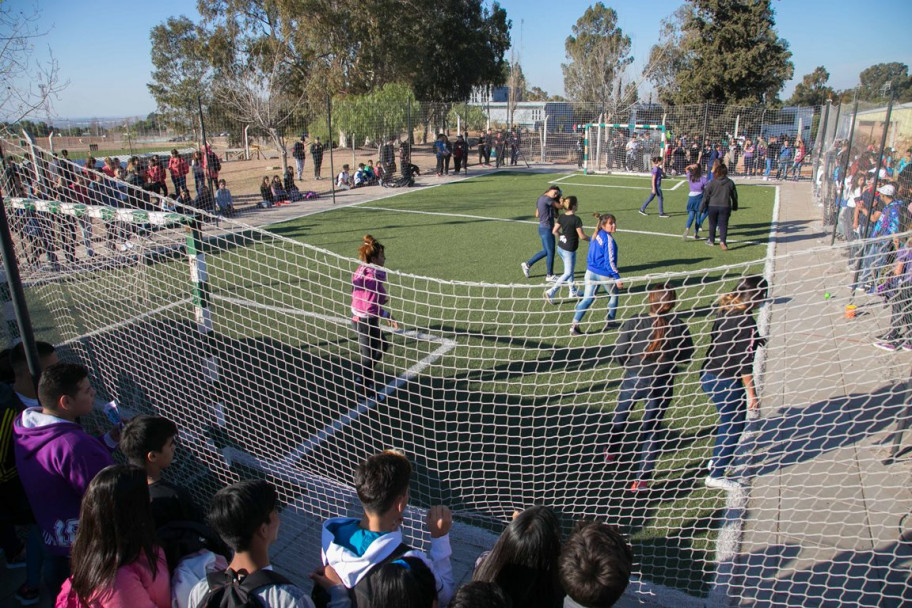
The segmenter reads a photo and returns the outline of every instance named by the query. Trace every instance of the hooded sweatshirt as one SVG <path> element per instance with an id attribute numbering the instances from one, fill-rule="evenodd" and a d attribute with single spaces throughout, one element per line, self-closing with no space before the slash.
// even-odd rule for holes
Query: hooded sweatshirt
<path id="1" fill-rule="evenodd" d="M 89 483 L 100 470 L 114 463 L 110 454 L 114 446 L 107 446 L 104 440 L 89 435 L 76 423 L 42 413 L 41 408 L 27 408 L 14 423 L 15 461 L 36 520 L 41 529 L 48 551 L 54 556 L 68 556 L 75 536 L 78 524 L 80 504 Z"/>
<path id="2" fill-rule="evenodd" d="M 360 520 L 353 518 L 331 518 L 324 523 L 322 534 L 322 560 L 325 565 L 331 565 L 337 572 L 346 588 L 351 589 L 370 571 L 373 566 L 387 557 L 403 542 L 401 530 L 383 533 L 368 532 L 358 527 Z M 413 549 L 403 555 L 422 559 L 434 573 L 437 585 L 437 594 L 438 606 L 446 606 L 453 596 L 455 584 L 450 557 L 452 553 L 448 534 L 438 538 L 431 538 L 429 555 Z"/>
<path id="3" fill-rule="evenodd" d="M 600 229 L 590 242 L 587 260 L 587 269 L 601 276 L 607 276 L 618 281 L 621 278 L 617 267 L 618 253 L 618 249 L 615 239 L 608 233 Z"/>

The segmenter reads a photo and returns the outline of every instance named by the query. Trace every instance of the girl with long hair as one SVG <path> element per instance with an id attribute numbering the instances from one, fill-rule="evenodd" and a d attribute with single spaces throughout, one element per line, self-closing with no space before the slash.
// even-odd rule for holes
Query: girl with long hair
<path id="1" fill-rule="evenodd" d="M 547 506 L 535 506 L 517 514 L 501 535 L 490 552 L 480 558 L 473 576 L 474 581 L 497 583 L 512 600 L 514 606 L 528 608 L 556 608 L 562 606 L 564 594 L 559 581 L 558 566 L 562 543 L 560 522 L 555 512 Z"/>
<path id="2" fill-rule="evenodd" d="M 700 212 L 705 187 L 708 181 L 707 177 L 702 174 L 702 170 L 699 163 L 695 163 L 685 168 L 689 186 L 689 191 L 688 202 L 686 207 L 687 217 L 683 239 L 688 236 L 691 225 L 694 225 L 694 232 L 693 237 L 695 240 L 699 238 L 699 232 L 706 215 Z"/>
<path id="3" fill-rule="evenodd" d="M 559 290 L 562 284 L 567 283 L 571 297 L 576 298 L 583 296 L 576 288 L 573 281 L 575 268 L 576 254 L 580 240 L 589 241 L 589 237 L 584 233 L 582 221 L 576 214 L 578 203 L 576 196 L 568 196 L 560 199 L 560 205 L 564 209 L 564 213 L 558 217 L 552 232 L 554 236 L 560 235 L 557 240 L 558 247 L 557 251 L 560 256 L 564 266 L 564 273 L 557 279 L 552 287 L 545 291 L 545 298 L 549 303 L 554 304 L 553 297 Z"/>
<path id="4" fill-rule="evenodd" d="M 386 272 L 382 269 L 386 260 L 384 246 L 372 236 L 367 234 L 357 252 L 362 263 L 355 272 L 352 279 L 352 319 L 358 338 L 360 354 L 360 379 L 365 395 L 372 386 L 375 374 L 375 369 L 389 345 L 380 330 L 379 319 L 384 318 L 394 330 L 399 326 L 385 307 L 387 296 L 385 287 Z"/>
<path id="5" fill-rule="evenodd" d="M 644 446 L 639 458 L 638 474 L 630 487 L 631 491 L 646 490 L 655 467 L 656 458 L 660 447 L 656 438 L 659 425 L 672 398 L 675 375 L 693 356 L 694 347 L 692 338 L 685 322 L 672 312 L 677 304 L 676 291 L 669 283 L 648 286 L 648 314 L 629 319 L 622 326 L 612 357 L 625 368 L 615 411 L 610 424 L 605 455 L 608 462 L 614 462 L 625 440 L 624 434 L 631 410 L 638 401 L 645 400 L 645 409 L 641 424 Z"/>
<path id="6" fill-rule="evenodd" d="M 150 505 L 150 498 L 145 470 L 133 465 L 113 465 L 101 470 L 90 483 L 82 501 L 78 529 L 72 548 L 71 561 L 73 569 L 72 576 L 64 583 L 56 602 L 57 608 L 72 608 L 81 607 L 100 608 L 130 606 L 169 608 L 171 604 L 170 578 L 164 552 L 156 545 L 154 525 Z"/>
<path id="7" fill-rule="evenodd" d="M 711 329 L 709 349 L 701 372 L 701 387 L 710 398 L 715 406 L 719 416 L 713 455 L 709 465 L 710 474 L 705 481 L 707 486 L 720 489 L 735 489 L 741 487 L 740 483 L 725 476 L 741 437 L 747 418 L 759 416 L 759 401 L 753 381 L 753 364 L 757 349 L 766 342 L 760 336 L 752 312 L 767 297 L 768 283 L 763 277 L 752 276 L 741 279 L 734 291 L 722 296 L 717 303 L 716 316 Z"/>
<path id="8" fill-rule="evenodd" d="M 616 229 L 616 219 L 613 214 L 597 214 L 593 215 L 598 218 L 595 234 L 590 243 L 587 259 L 587 270 L 585 276 L 585 286 L 584 297 L 577 305 L 570 331 L 572 336 L 580 336 L 579 324 L 588 309 L 592 304 L 599 290 L 603 287 L 610 294 L 605 329 L 609 330 L 617 327 L 615 320 L 618 304 L 617 290 L 624 287 L 617 266 L 618 248 L 613 235 Z"/>

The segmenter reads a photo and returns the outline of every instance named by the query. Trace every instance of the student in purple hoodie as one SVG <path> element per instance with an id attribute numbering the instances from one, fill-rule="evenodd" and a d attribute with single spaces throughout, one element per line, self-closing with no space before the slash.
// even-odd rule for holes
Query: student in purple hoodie
<path id="1" fill-rule="evenodd" d="M 111 456 L 119 438 L 119 428 L 101 438 L 90 436 L 75 420 L 91 412 L 94 406 L 95 392 L 84 366 L 70 363 L 58 363 L 49 366 L 43 371 L 38 387 L 38 398 L 41 406 L 26 408 L 14 424 L 14 446 L 16 465 L 36 520 L 42 531 L 48 556 L 47 585 L 55 596 L 65 579 L 70 575 L 69 555 L 77 530 L 81 500 L 90 482 L 100 470 L 114 463 Z"/>

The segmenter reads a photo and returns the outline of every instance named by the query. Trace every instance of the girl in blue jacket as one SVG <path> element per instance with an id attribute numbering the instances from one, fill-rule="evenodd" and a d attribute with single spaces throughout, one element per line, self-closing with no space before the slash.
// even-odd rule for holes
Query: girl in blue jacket
<path id="1" fill-rule="evenodd" d="M 591 239 L 587 259 L 587 268 L 585 276 L 585 289 L 584 296 L 577 306 L 570 332 L 572 336 L 583 335 L 579 328 L 579 323 L 587 310 L 592 304 L 599 290 L 602 286 L 610 294 L 605 330 L 616 328 L 618 325 L 615 320 L 618 304 L 617 290 L 623 287 L 617 264 L 618 256 L 618 248 L 613 234 L 616 230 L 616 218 L 611 214 L 595 214 L 598 219 L 596 233 Z"/>

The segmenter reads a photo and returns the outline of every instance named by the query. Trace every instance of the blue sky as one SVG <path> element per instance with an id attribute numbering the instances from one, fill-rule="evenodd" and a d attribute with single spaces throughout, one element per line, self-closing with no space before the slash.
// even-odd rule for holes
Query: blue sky
<path id="1" fill-rule="evenodd" d="M 59 62 L 62 77 L 71 83 L 54 103 L 56 117 L 106 117 L 146 115 L 156 107 L 146 87 L 151 73 L 149 30 L 169 17 L 184 14 L 196 20 L 195 0 L 159 0 L 132 5 L 68 0 L 2 0 L 10 9 L 30 10 L 36 4 L 50 33 L 36 42 L 35 54 L 42 55 L 51 47 Z M 831 74 L 830 84 L 837 89 L 857 85 L 860 70 L 879 62 L 899 61 L 912 66 L 912 45 L 908 36 L 908 26 L 912 21 L 912 0 L 870 0 L 861 4 L 853 0 L 775 0 L 778 33 L 789 42 L 795 67 L 795 80 L 787 84 L 782 95 L 787 98 L 800 78 L 822 64 Z M 593 2 L 577 0 L 500 0 L 513 22 L 512 41 L 530 86 L 538 86 L 551 93 L 563 93 L 561 62 L 565 61 L 564 42 L 573 24 Z M 621 0 L 605 4 L 617 10 L 620 28 L 631 37 L 636 73 L 641 69 L 653 44 L 657 41 L 661 20 L 674 12 L 682 0 Z"/>

